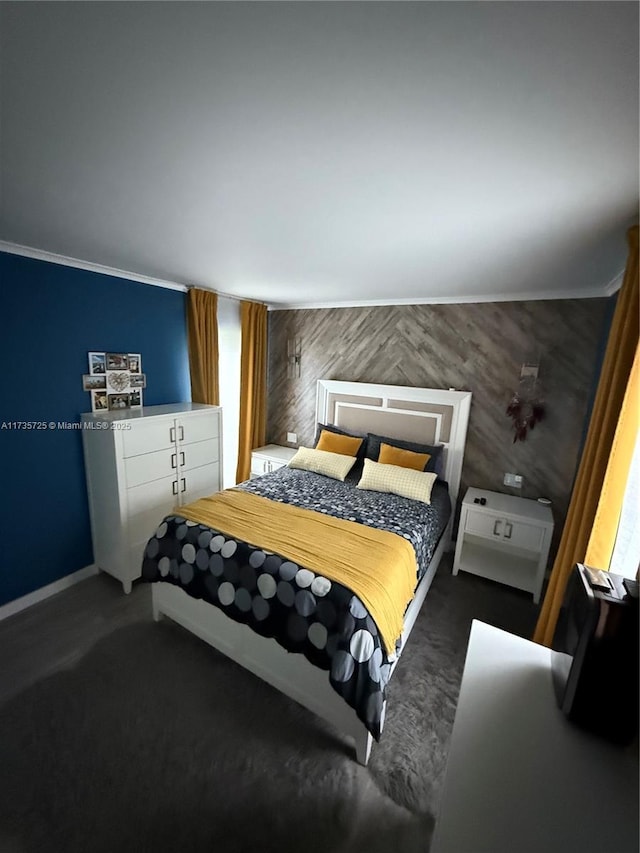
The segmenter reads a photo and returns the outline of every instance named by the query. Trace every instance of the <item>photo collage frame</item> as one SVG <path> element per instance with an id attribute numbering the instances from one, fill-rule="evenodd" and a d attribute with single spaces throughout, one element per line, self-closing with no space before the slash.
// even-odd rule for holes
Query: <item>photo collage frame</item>
<path id="1" fill-rule="evenodd" d="M 141 355 L 137 353 L 124 353 L 89 351 L 88 356 L 89 373 L 82 376 L 83 390 L 90 392 L 92 412 L 102 412 L 141 408 L 143 404 L 143 392 L 146 387 L 146 376 L 142 371 Z"/>

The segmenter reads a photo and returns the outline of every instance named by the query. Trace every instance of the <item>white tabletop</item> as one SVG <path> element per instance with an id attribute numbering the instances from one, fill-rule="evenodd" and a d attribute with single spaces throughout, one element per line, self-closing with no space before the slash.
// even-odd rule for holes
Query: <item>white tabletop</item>
<path id="1" fill-rule="evenodd" d="M 632 749 L 625 750 L 581 730 L 567 721 L 557 706 L 552 681 L 549 649 L 474 620 L 472 628 L 446 771 L 440 812 L 430 853 L 602 853 L 638 853 L 638 763 Z"/>
<path id="2" fill-rule="evenodd" d="M 286 463 L 295 455 L 297 448 L 288 447 L 272 444 L 268 444 L 255 449 L 251 452 L 266 456 L 272 459 L 282 461 Z"/>
<path id="3" fill-rule="evenodd" d="M 549 505 L 541 504 L 536 500 L 470 487 L 465 495 L 464 503 L 474 508 L 487 509 L 503 515 L 511 515 L 515 517 L 520 517 L 524 514 L 530 518 L 546 524 L 553 524 L 553 514 Z M 486 502 L 484 506 L 480 504 L 474 504 L 474 499 L 484 497 Z"/>
<path id="4" fill-rule="evenodd" d="M 167 415 L 177 415 L 185 413 L 213 410 L 220 410 L 219 406 L 188 402 L 189 403 L 178 403 L 117 410 L 85 413 L 81 415 L 83 421 L 91 421 L 134 420 Z"/>

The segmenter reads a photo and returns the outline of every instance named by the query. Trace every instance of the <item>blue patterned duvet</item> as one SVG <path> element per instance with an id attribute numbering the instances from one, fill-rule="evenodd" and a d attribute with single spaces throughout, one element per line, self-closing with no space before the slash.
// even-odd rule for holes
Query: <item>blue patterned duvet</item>
<path id="1" fill-rule="evenodd" d="M 190 596 L 204 599 L 263 636 L 272 637 L 288 651 L 304 654 L 312 664 L 329 671 L 329 682 L 351 707 L 377 740 L 380 735 L 382 707 L 392 659 L 386 655 L 373 620 L 360 600 L 347 588 L 279 555 L 263 551 L 258 544 L 239 541 L 207 526 L 188 521 L 176 514 L 167 516 L 147 545 L 142 570 L 143 579 L 180 585 Z M 306 471 L 284 468 L 241 484 L 237 488 L 268 498 L 402 535 L 414 546 L 417 562 L 416 585 L 426 571 L 452 510 L 446 484 L 436 481 L 430 505 L 389 494 L 356 489 L 357 476 L 350 476 L 345 483 Z"/>

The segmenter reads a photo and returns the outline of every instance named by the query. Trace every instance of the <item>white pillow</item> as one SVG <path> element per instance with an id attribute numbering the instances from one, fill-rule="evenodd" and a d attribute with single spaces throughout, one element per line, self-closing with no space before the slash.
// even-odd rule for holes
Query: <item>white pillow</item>
<path id="1" fill-rule="evenodd" d="M 431 490 L 438 475 L 434 472 L 423 472 L 403 467 L 375 462 L 365 458 L 363 474 L 356 488 L 396 494 L 408 498 L 430 504 Z"/>
<path id="2" fill-rule="evenodd" d="M 289 462 L 287 466 L 317 473 L 338 480 L 343 481 L 355 463 L 357 458 L 331 452 L 304 447 L 300 447 Z"/>

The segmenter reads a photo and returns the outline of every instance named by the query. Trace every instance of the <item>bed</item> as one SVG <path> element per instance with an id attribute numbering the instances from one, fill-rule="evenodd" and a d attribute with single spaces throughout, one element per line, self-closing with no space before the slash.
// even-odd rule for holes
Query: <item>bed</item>
<path id="1" fill-rule="evenodd" d="M 317 386 L 316 420 L 352 434 L 372 434 L 442 447 L 439 472 L 433 486 L 430 504 L 357 488 L 363 468 L 356 466 L 343 482 L 316 473 L 287 467 L 246 482 L 214 498 L 243 504 L 249 501 L 291 515 L 290 532 L 297 538 L 296 513 L 321 526 L 308 528 L 305 540 L 291 543 L 291 552 L 269 550 L 258 536 L 234 536 L 232 529 L 205 523 L 182 507 L 163 520 L 149 542 L 143 563 L 143 577 L 152 583 L 153 618 L 169 617 L 290 697 L 322 717 L 354 740 L 357 760 L 366 765 L 374 740 L 380 737 L 384 723 L 386 687 L 408 639 L 444 552 L 450 548 L 452 520 L 458 495 L 471 399 L 471 393 L 320 379 Z M 310 540 L 318 551 L 327 524 L 344 525 L 372 537 L 379 530 L 410 549 L 414 557 L 413 596 L 403 615 L 397 640 L 391 645 L 360 594 L 355 594 L 349 584 L 336 582 L 300 560 L 296 548 L 306 555 Z"/>

